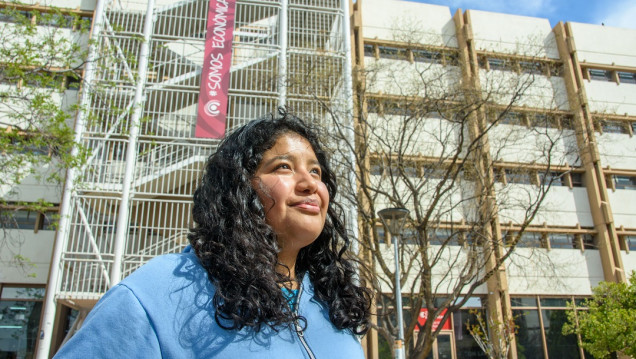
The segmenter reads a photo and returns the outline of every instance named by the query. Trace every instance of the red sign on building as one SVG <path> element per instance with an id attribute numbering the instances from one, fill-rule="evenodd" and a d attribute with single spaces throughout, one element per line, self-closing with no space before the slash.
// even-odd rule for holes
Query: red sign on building
<path id="1" fill-rule="evenodd" d="M 413 330 L 418 333 L 422 327 L 423 328 L 428 318 L 428 310 L 425 308 L 421 308 L 418 318 L 418 322 Z M 432 330 L 435 331 L 439 326 L 447 310 L 445 308 L 434 320 Z M 441 330 L 452 330 L 450 316 L 447 321 L 442 326 Z"/>
<path id="2" fill-rule="evenodd" d="M 228 102 L 228 92 L 232 52 L 232 46 L 235 12 L 235 0 L 210 0 L 209 4 L 206 36 L 202 71 L 195 132 L 195 137 L 202 138 L 221 138 L 225 135 L 226 117 Z"/>

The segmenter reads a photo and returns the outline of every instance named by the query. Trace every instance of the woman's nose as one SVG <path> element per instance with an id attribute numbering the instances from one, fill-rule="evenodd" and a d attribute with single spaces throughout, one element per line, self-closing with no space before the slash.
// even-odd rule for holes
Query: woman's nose
<path id="1" fill-rule="evenodd" d="M 310 172 L 306 170 L 300 170 L 296 172 L 297 176 L 298 176 L 297 189 L 300 192 L 312 193 L 316 192 L 318 186 L 316 177 L 312 176 Z"/>

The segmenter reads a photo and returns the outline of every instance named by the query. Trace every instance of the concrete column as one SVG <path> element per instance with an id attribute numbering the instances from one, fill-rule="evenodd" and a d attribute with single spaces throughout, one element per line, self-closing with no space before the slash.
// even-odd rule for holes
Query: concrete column
<path id="1" fill-rule="evenodd" d="M 564 67 L 564 80 L 566 87 L 570 108 L 574 116 L 574 123 L 578 148 L 585 173 L 584 178 L 591 212 L 595 228 L 597 232 L 597 239 L 604 275 L 606 281 L 627 282 L 618 241 L 618 237 L 612 214 L 598 147 L 596 142 L 591 114 L 588 107 L 583 78 L 577 56 L 575 43 L 569 26 L 560 22 L 553 28 L 559 53 Z"/>

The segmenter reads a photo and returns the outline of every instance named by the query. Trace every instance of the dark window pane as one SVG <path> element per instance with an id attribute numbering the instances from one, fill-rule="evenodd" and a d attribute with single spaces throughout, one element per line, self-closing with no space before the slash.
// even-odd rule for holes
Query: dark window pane
<path id="1" fill-rule="evenodd" d="M 364 47 L 364 55 L 368 57 L 374 57 L 375 55 L 374 47 L 373 45 L 365 44 Z"/>
<path id="2" fill-rule="evenodd" d="M 516 338 L 518 358 L 531 359 L 540 359 L 544 358 L 542 343 L 540 323 L 537 310 L 512 310 L 515 323 L 517 326 L 517 334 Z"/>
<path id="3" fill-rule="evenodd" d="M 612 176 L 614 177 L 615 187 L 617 189 L 627 189 L 636 190 L 636 177 L 624 176 Z"/>
<path id="4" fill-rule="evenodd" d="M 584 249 L 596 249 L 596 246 L 594 242 L 594 236 L 590 234 L 583 234 L 582 236 L 584 247 Z"/>
<path id="5" fill-rule="evenodd" d="M 41 228 L 39 229 L 46 230 L 55 230 L 55 222 L 53 218 L 53 212 L 48 212 L 43 215 L 42 218 Z"/>
<path id="6" fill-rule="evenodd" d="M 512 297 L 511 300 L 511 305 L 514 307 L 536 307 L 537 305 L 536 298 L 532 297 Z"/>
<path id="7" fill-rule="evenodd" d="M 18 210 L 14 212 L 15 225 L 19 229 L 35 229 L 36 221 L 39 213 L 31 211 L 25 210 Z"/>
<path id="8" fill-rule="evenodd" d="M 524 232 L 519 240 L 517 244 L 517 247 L 534 247 L 538 248 L 542 247 L 542 237 L 541 233 L 533 232 Z"/>
<path id="9" fill-rule="evenodd" d="M 37 287 L 5 287 L 2 289 L 1 298 L 3 300 L 43 300 L 45 293 L 45 288 Z"/>
<path id="10" fill-rule="evenodd" d="M 395 59 L 405 59 L 405 51 L 406 50 L 397 48 L 384 46 L 378 46 L 379 54 L 380 58 Z"/>
<path id="11" fill-rule="evenodd" d="M 520 61 L 519 64 L 522 72 L 526 73 L 535 74 L 542 74 L 542 67 L 541 63 L 536 62 L 524 61 Z"/>
<path id="12" fill-rule="evenodd" d="M 400 239 L 404 244 L 417 244 L 420 242 L 419 239 L 419 234 L 416 230 L 408 228 L 403 230 L 403 233 Z"/>
<path id="13" fill-rule="evenodd" d="M 540 298 L 540 303 L 542 307 L 565 307 L 567 306 L 567 302 L 572 300 L 569 298 Z"/>
<path id="14" fill-rule="evenodd" d="M 508 65 L 505 60 L 501 59 L 493 58 L 488 58 L 487 60 L 489 64 L 490 69 L 493 70 L 507 70 L 509 69 Z"/>
<path id="15" fill-rule="evenodd" d="M 429 238 L 429 243 L 432 245 L 460 245 L 459 236 L 459 232 L 454 232 L 450 229 L 436 229 L 433 233 Z"/>
<path id="16" fill-rule="evenodd" d="M 487 357 L 480 348 L 468 331 L 467 326 L 477 324 L 476 317 L 467 310 L 461 310 L 453 314 L 453 325 L 455 336 L 456 352 L 458 353 L 458 357 L 470 359 L 483 358 L 487 358 Z"/>
<path id="17" fill-rule="evenodd" d="M 612 133 L 627 134 L 628 132 L 628 128 L 627 128 L 625 123 L 618 121 L 602 121 L 601 124 L 604 133 Z"/>
<path id="18" fill-rule="evenodd" d="M 500 115 L 499 122 L 501 124 L 522 125 L 523 123 L 523 118 L 522 114 L 515 112 L 507 112 L 505 113 Z"/>
<path id="19" fill-rule="evenodd" d="M 532 182 L 530 173 L 523 171 L 507 169 L 505 171 L 507 183 L 524 184 L 531 184 Z"/>
<path id="20" fill-rule="evenodd" d="M 610 81 L 611 79 L 611 73 L 608 71 L 596 69 L 589 69 L 590 78 L 593 80 L 606 81 Z"/>
<path id="21" fill-rule="evenodd" d="M 380 227 L 376 227 L 377 231 L 377 235 L 378 237 L 379 243 L 386 243 L 386 237 L 385 233 L 384 228 Z"/>
<path id="22" fill-rule="evenodd" d="M 573 187 L 583 187 L 583 174 L 581 173 L 570 173 L 570 175 Z"/>
<path id="23" fill-rule="evenodd" d="M 556 172 L 540 172 L 539 174 L 540 180 L 543 185 L 559 186 L 563 186 L 562 177 L 562 173 Z"/>
<path id="24" fill-rule="evenodd" d="M 0 356 L 3 358 L 32 358 L 34 353 L 41 313 L 42 305 L 41 299 L 45 288 L 19 288 L 5 287 L 2 291 L 2 300 L 0 300 L 0 338 L 6 338 L 6 340 L 0 340 Z"/>
<path id="25" fill-rule="evenodd" d="M 412 50 L 413 54 L 414 61 L 418 62 L 439 63 L 441 58 L 441 54 L 438 52 L 425 50 L 423 49 L 415 49 L 417 50 Z"/>
<path id="26" fill-rule="evenodd" d="M 620 83 L 626 83 L 635 84 L 636 82 L 636 74 L 627 72 L 620 72 L 619 70 L 618 74 L 618 78 L 619 76 Z"/>
<path id="27" fill-rule="evenodd" d="M 577 345 L 576 335 L 572 334 L 565 336 L 562 333 L 562 327 L 567 321 L 566 310 L 542 310 L 542 315 L 549 358 L 579 359 L 580 357 Z"/>
<path id="28" fill-rule="evenodd" d="M 449 334 L 441 334 L 437 336 L 438 355 L 438 359 L 452 359 L 452 357 L 451 338 Z"/>
<path id="29" fill-rule="evenodd" d="M 587 307 L 587 305 L 585 303 L 587 299 L 585 298 L 575 298 L 575 303 L 577 307 Z"/>
<path id="30" fill-rule="evenodd" d="M 549 235 L 550 247 L 553 248 L 571 249 L 574 248 L 574 243 L 575 243 L 573 234 L 557 233 L 551 233 Z"/>

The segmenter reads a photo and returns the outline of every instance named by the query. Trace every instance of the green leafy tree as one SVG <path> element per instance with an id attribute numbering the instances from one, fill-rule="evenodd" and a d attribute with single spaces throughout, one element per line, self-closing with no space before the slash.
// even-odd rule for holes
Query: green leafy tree
<path id="1" fill-rule="evenodd" d="M 0 90 L 0 201 L 0 252 L 11 253 L 13 260 L 19 264 L 28 263 L 28 259 L 19 255 L 20 240 L 6 229 L 17 228 L 16 211 L 24 210 L 43 212 L 53 204 L 32 198 L 25 202 L 17 196 L 16 189 L 27 178 L 54 186 L 62 183 L 65 169 L 80 165 L 84 156 L 74 156 L 71 151 L 74 146 L 73 118 L 76 111 L 77 91 L 86 51 L 90 21 L 73 12 L 64 12 L 54 7 L 38 7 L 38 12 L 13 0 L 0 3 Z"/>
<path id="2" fill-rule="evenodd" d="M 568 322 L 563 328 L 563 334 L 578 334 L 581 338 L 583 348 L 597 358 L 606 358 L 615 357 L 618 353 L 636 358 L 636 272 L 632 271 L 629 283 L 601 282 L 593 291 L 593 296 L 583 304 L 590 309 L 577 311 L 573 310 L 568 312 Z"/>

